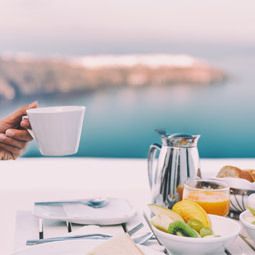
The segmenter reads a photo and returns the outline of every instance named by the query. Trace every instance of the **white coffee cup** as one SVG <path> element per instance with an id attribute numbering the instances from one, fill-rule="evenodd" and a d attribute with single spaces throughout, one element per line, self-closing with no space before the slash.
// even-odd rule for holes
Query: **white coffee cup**
<path id="1" fill-rule="evenodd" d="M 85 106 L 57 106 L 55 107 L 46 107 L 29 109 L 25 112 L 27 112 L 27 116 L 23 116 L 23 119 L 28 117 L 32 130 L 28 129 L 29 132 L 33 137 L 36 141 L 40 150 L 41 154 L 47 156 L 61 156 L 75 154 L 78 150 L 81 133 L 85 110 Z"/>

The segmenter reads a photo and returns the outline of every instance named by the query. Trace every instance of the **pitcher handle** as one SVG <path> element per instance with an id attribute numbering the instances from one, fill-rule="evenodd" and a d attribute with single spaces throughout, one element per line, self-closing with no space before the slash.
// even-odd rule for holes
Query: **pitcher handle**
<path id="1" fill-rule="evenodd" d="M 148 158 L 148 176 L 150 188 L 151 190 L 153 186 L 153 171 L 154 173 L 153 164 L 155 157 L 156 159 L 156 154 L 157 150 L 160 151 L 161 149 L 161 145 L 160 145 L 156 143 L 155 143 L 151 145 L 149 149 Z"/>

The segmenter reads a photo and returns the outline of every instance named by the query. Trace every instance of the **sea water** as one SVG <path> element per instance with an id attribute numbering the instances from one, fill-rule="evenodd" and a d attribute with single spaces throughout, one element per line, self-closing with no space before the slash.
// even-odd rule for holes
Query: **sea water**
<path id="1" fill-rule="evenodd" d="M 246 47 L 237 48 L 224 46 L 226 48 L 216 48 L 196 49 L 189 52 L 181 52 L 201 57 L 209 61 L 212 65 L 225 71 L 230 76 L 226 82 L 219 84 L 203 85 L 197 86 L 185 84 L 157 86 L 157 85 L 136 88 L 124 87 L 98 91 L 91 93 L 68 98 L 59 96 L 49 98 L 40 96 L 32 98 L 38 100 L 40 106 L 64 105 L 86 105 L 86 110 L 79 151 L 75 156 L 98 157 L 106 157 L 143 158 L 147 157 L 148 149 L 151 143 L 162 143 L 159 135 L 154 132 L 155 129 L 164 128 L 170 133 L 188 133 L 201 135 L 198 145 L 200 157 L 212 158 L 231 157 L 255 157 L 255 74 L 254 70 L 255 60 L 255 47 L 246 48 Z M 25 98 L 8 104 L 1 104 L 1 117 L 21 105 L 31 102 Z M 41 156 L 34 141 L 24 156 Z M 170 49 L 168 53 L 172 53 Z"/>

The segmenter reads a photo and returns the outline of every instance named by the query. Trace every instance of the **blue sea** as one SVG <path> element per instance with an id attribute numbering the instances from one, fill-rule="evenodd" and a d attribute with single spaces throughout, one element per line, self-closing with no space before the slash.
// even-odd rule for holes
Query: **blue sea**
<path id="1" fill-rule="evenodd" d="M 86 105 L 86 110 L 83 129 L 78 153 L 73 156 L 91 157 L 146 158 L 150 144 L 157 142 L 161 143 L 159 135 L 154 132 L 155 129 L 164 128 L 170 133 L 188 133 L 201 135 L 198 145 L 200 157 L 207 158 L 237 158 L 255 157 L 255 50 L 255 46 L 225 45 L 201 45 L 197 44 L 185 45 L 180 45 L 159 50 L 153 49 L 147 53 L 177 53 L 189 54 L 206 60 L 214 66 L 225 71 L 229 77 L 224 83 L 205 86 L 180 85 L 158 86 L 152 86 L 136 88 L 115 88 L 68 98 L 54 97 L 36 97 L 31 100 L 25 98 L 14 102 L 0 104 L 2 116 L 12 111 L 20 105 L 27 104 L 34 99 L 38 100 L 40 106 L 66 105 Z M 24 157 L 41 156 L 36 144 L 32 142 Z M 120 53 L 140 53 L 139 52 L 127 52 Z"/>

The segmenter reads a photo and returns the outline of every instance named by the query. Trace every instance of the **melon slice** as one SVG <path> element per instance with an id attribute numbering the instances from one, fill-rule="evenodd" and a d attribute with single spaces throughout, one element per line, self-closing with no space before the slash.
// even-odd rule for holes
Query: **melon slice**
<path id="1" fill-rule="evenodd" d="M 151 220 L 151 222 L 155 227 L 164 232 L 167 232 L 168 234 L 168 228 L 171 223 L 174 222 L 173 219 L 172 219 L 168 216 L 164 214 L 158 214 L 154 216 Z"/>
<path id="2" fill-rule="evenodd" d="M 169 217 L 174 221 L 176 221 L 176 220 L 184 222 L 184 220 L 182 216 L 178 213 L 174 212 L 174 211 L 164 207 L 154 204 L 149 204 L 148 206 L 154 215 L 159 215 L 157 214 L 165 215 Z"/>

